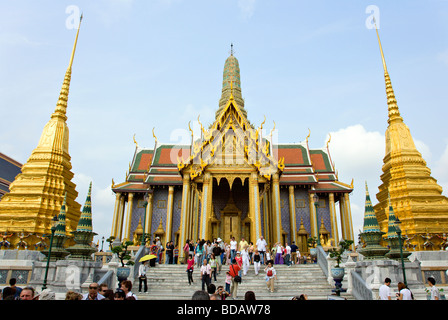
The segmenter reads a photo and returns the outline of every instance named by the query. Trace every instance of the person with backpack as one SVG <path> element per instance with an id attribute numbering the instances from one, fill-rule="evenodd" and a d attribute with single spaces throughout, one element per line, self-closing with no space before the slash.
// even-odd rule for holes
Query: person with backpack
<path id="1" fill-rule="evenodd" d="M 266 279 L 268 291 L 272 292 L 270 293 L 274 292 L 274 279 L 277 280 L 276 271 L 272 264 L 272 261 L 269 261 L 267 266 L 264 271 L 265 271 L 266 275 Z"/>

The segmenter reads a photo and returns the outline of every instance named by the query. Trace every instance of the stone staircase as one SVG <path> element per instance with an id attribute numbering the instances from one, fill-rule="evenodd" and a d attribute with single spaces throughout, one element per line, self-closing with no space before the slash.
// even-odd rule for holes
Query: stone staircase
<path id="1" fill-rule="evenodd" d="M 254 292 L 257 300 L 291 300 L 292 296 L 297 296 L 301 294 L 306 294 L 309 300 L 327 300 L 327 296 L 332 294 L 333 286 L 329 285 L 324 274 L 317 264 L 302 264 L 298 265 L 293 265 L 289 267 L 285 265 L 274 265 L 277 273 L 278 280 L 275 281 L 275 290 L 272 294 L 267 289 L 264 273 L 264 267 L 262 264 L 260 274 L 255 276 L 253 265 L 251 265 L 247 274 L 238 287 L 238 300 L 243 300 L 245 292 L 250 290 Z M 185 269 L 185 265 L 173 265 L 157 264 L 156 267 L 148 267 L 147 271 L 148 281 L 148 293 L 138 293 L 138 278 L 134 283 L 132 291 L 138 296 L 139 300 L 190 300 L 194 292 L 202 289 L 199 268 L 195 267 L 193 275 L 194 283 L 189 285 Z M 217 281 L 212 281 L 215 286 L 222 285 L 225 287 L 225 272 L 229 270 L 229 266 L 222 266 L 222 271 L 217 277 Z M 351 300 L 354 298 L 345 293 L 341 293 L 341 297 Z"/>

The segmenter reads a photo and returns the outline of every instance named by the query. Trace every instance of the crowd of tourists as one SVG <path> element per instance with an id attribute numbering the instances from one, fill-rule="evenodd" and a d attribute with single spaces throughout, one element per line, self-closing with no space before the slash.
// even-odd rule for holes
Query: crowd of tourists
<path id="1" fill-rule="evenodd" d="M 193 300 L 215 300 L 238 299 L 238 286 L 251 268 L 256 276 L 261 275 L 269 292 L 274 292 L 277 278 L 276 265 L 283 264 L 289 267 L 294 264 L 306 263 L 311 260 L 309 256 L 302 256 L 295 242 L 283 244 L 277 243 L 270 247 L 262 236 L 255 243 L 247 242 L 243 237 L 238 243 L 234 237 L 227 243 L 218 238 L 211 241 L 199 240 L 195 241 L 187 240 L 183 248 L 183 260 L 179 261 L 179 248 L 169 241 L 164 248 L 157 237 L 150 247 L 150 252 L 156 256 L 154 263 L 176 264 L 180 263 L 185 265 L 189 285 L 193 284 L 195 280 L 200 280 L 202 289 L 195 292 L 192 297 Z M 65 293 L 65 300 L 138 300 L 137 295 L 132 292 L 132 281 L 126 280 L 120 283 L 118 289 L 113 290 L 105 284 L 91 283 L 87 293 L 83 294 L 70 290 Z M 47 288 L 38 293 L 31 287 L 20 288 L 16 284 L 16 279 L 10 278 L 10 286 L 0 291 L 2 300 L 55 300 L 55 293 Z M 148 291 L 146 275 L 147 263 L 146 262 L 140 264 L 138 272 L 139 284 L 138 292 Z M 413 300 L 413 295 L 407 286 L 399 281 L 396 300 Z M 390 288 L 391 280 L 387 277 L 384 283 L 379 289 L 379 300 L 392 300 Z M 434 278 L 427 278 L 431 300 L 440 300 L 440 290 L 436 287 Z M 255 300 L 255 292 L 247 291 L 244 296 L 244 300 Z M 292 298 L 294 300 L 307 300 L 307 296 L 303 294 Z M 222 274 L 226 276 L 219 279 L 222 283 L 218 285 L 217 277 Z"/>

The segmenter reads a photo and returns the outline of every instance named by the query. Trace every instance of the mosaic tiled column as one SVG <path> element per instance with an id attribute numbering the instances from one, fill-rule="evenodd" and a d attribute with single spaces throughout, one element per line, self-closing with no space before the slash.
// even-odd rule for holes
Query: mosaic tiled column
<path id="1" fill-rule="evenodd" d="M 260 238 L 261 234 L 261 221 L 260 212 L 259 197 L 259 193 L 258 180 L 257 173 L 253 173 L 250 178 L 249 185 L 249 198 L 250 210 L 249 210 L 251 222 L 250 235 L 250 241 L 255 242 Z"/>
<path id="2" fill-rule="evenodd" d="M 128 199 L 127 212 L 125 230 L 124 239 L 129 240 L 131 239 L 131 223 L 133 208 L 133 203 L 134 193 L 129 193 L 128 195 Z"/>
<path id="3" fill-rule="evenodd" d="M 172 241 L 172 230 L 173 212 L 174 188 L 173 186 L 169 186 L 168 197 L 167 206 L 167 210 L 166 229 L 166 242 Z"/>
<path id="4" fill-rule="evenodd" d="M 111 236 L 116 237 L 117 235 L 118 220 L 119 216 L 119 211 L 120 203 L 121 193 L 116 193 L 116 198 L 115 202 L 113 218 L 112 223 Z"/>
<path id="5" fill-rule="evenodd" d="M 336 210 L 335 204 L 334 193 L 330 193 L 329 196 L 329 205 L 331 224 L 331 235 L 334 240 L 333 246 L 334 245 L 336 246 L 339 242 L 338 227 L 337 223 Z"/>
<path id="6" fill-rule="evenodd" d="M 153 195 L 152 193 L 148 193 L 148 202 L 146 208 L 146 213 L 145 211 L 146 216 L 145 221 L 145 233 L 146 235 L 150 235 L 151 233 L 152 217 L 153 207 Z"/>
<path id="7" fill-rule="evenodd" d="M 313 197 L 314 195 L 314 193 L 309 193 L 309 201 L 310 219 L 310 223 L 311 237 L 318 237 L 318 227 L 316 219 L 316 209 Z"/>
<path id="8" fill-rule="evenodd" d="M 280 198 L 279 177 L 277 173 L 272 176 L 272 187 L 273 185 L 272 191 L 273 213 L 273 237 L 272 242 L 281 242 L 282 238 L 281 229 L 281 215 Z"/>
<path id="9" fill-rule="evenodd" d="M 125 196 L 122 194 L 120 198 L 120 200 L 118 212 L 118 220 L 116 230 L 116 234 L 115 238 L 121 242 L 123 233 L 123 223 L 124 219 L 125 201 Z"/>
<path id="10" fill-rule="evenodd" d="M 296 217 L 295 207 L 295 203 L 294 186 L 290 184 L 289 189 L 289 202 L 290 222 L 290 232 L 291 234 L 290 239 L 290 243 L 294 242 L 297 243 L 296 240 L 296 222 L 295 215 Z"/>
<path id="11" fill-rule="evenodd" d="M 201 216 L 200 227 L 199 238 L 207 240 L 209 236 L 210 223 L 209 222 L 211 213 L 213 184 L 213 179 L 210 173 L 205 173 L 204 177 L 202 197 L 203 203 L 201 209 Z"/>
<path id="12" fill-rule="evenodd" d="M 181 232 L 180 237 L 180 244 L 178 245 L 184 245 L 187 239 L 188 235 L 188 220 L 189 222 L 188 215 L 187 217 L 189 211 L 188 209 L 189 205 L 190 191 L 190 177 L 188 173 L 184 173 L 183 178 L 182 202 L 181 209 L 181 224 L 180 228 Z M 184 253 L 183 250 L 179 250 L 181 261 L 182 261 L 184 257 Z"/>

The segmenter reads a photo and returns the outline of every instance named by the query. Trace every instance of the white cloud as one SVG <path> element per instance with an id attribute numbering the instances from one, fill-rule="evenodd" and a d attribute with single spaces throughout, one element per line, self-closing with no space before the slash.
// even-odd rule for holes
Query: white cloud
<path id="1" fill-rule="evenodd" d="M 244 19 L 250 19 L 253 15 L 255 10 L 255 6 L 256 0 L 238 0 L 238 6 L 242 15 Z"/>
<path id="2" fill-rule="evenodd" d="M 372 201 L 374 203 L 376 191 L 381 182 L 380 180 L 381 170 L 385 149 L 385 136 L 377 132 L 368 132 L 362 125 L 358 124 L 330 133 L 331 139 L 329 146 L 331 156 L 339 175 L 339 180 L 346 183 L 351 183 L 352 179 L 354 180 L 354 190 L 350 196 L 353 231 L 355 235 L 355 243 L 357 243 L 358 235 L 363 226 L 364 211 L 365 205 L 365 182 L 367 181 Z"/>

